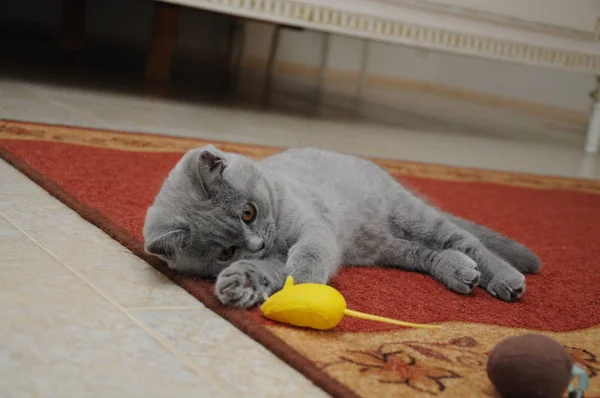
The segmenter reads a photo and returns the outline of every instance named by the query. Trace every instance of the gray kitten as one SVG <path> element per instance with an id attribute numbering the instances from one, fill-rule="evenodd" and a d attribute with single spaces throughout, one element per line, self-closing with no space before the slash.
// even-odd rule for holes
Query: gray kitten
<path id="1" fill-rule="evenodd" d="M 207 278 L 216 278 L 215 292 L 224 304 L 250 308 L 281 288 L 287 276 L 292 274 L 298 283 L 326 283 L 341 265 L 384 266 L 429 274 L 455 292 L 467 294 L 478 284 L 495 297 L 508 301 L 517 300 L 525 290 L 525 279 L 522 273 L 537 273 L 541 267 L 540 260 L 524 246 L 484 227 L 440 211 L 418 198 L 377 165 L 364 159 L 315 149 L 291 149 L 258 162 L 237 154 L 221 152 L 212 145 L 192 150 L 185 154 L 168 176 L 146 216 L 144 235 L 147 251 L 165 261 L 170 268 Z"/>

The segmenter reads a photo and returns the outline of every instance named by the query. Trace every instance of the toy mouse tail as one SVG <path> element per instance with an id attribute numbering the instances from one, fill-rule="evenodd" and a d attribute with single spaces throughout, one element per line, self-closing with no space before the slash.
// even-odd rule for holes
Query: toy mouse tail
<path id="1" fill-rule="evenodd" d="M 433 329 L 438 329 L 443 327 L 439 325 L 421 324 L 410 323 L 383 317 L 360 312 L 348 309 L 344 309 L 344 314 L 351 317 L 357 318 L 379 322 L 387 323 L 401 326 L 414 328 Z"/>

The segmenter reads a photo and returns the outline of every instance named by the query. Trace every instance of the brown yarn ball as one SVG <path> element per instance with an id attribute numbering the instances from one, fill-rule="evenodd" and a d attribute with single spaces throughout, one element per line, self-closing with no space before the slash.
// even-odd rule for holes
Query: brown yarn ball
<path id="1" fill-rule="evenodd" d="M 494 386 L 503 398 L 560 398 L 567 388 L 570 380 L 573 363 L 563 346 L 549 337 L 539 334 L 526 334 L 519 336 L 506 338 L 496 345 L 490 354 L 487 365 L 487 373 Z"/>

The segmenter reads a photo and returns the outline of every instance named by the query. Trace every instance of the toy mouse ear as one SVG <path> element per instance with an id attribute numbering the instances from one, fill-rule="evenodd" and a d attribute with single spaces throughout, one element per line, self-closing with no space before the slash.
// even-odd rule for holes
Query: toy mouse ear
<path id="1" fill-rule="evenodd" d="M 283 289 L 288 288 L 294 286 L 294 280 L 293 276 L 289 275 L 286 279 Z"/>

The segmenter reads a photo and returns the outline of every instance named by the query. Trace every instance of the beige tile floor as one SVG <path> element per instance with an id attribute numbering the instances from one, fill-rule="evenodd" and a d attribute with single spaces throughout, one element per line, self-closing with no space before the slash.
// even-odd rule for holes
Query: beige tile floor
<path id="1" fill-rule="evenodd" d="M 0 162 L 0 387 L 1 398 L 42 397 L 319 397 L 325 394 L 266 350 L 206 308 L 163 276 L 67 208 L 5 163 Z M 514 122 L 503 136 L 472 133 L 467 134 L 403 129 L 342 117 L 334 111 L 324 110 L 321 114 L 329 117 L 311 118 L 288 112 L 277 113 L 171 98 L 156 98 L 124 91 L 76 88 L 5 78 L 0 80 L 0 117 L 24 120 L 200 137 L 204 138 L 286 146 L 312 145 L 351 153 L 501 169 L 593 178 L 600 178 L 600 163 L 597 158 L 583 155 L 581 150 L 582 136 L 553 131 L 525 139 Z"/>

